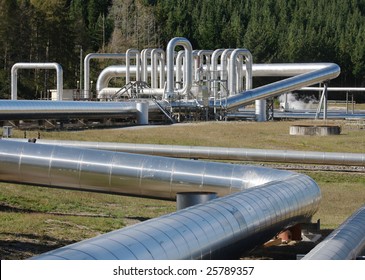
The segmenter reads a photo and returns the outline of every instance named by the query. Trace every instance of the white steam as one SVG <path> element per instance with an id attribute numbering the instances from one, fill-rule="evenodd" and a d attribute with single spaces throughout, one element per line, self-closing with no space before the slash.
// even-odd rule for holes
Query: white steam
<path id="1" fill-rule="evenodd" d="M 307 97 L 303 99 L 299 99 L 298 95 L 297 94 L 289 93 L 285 93 L 287 94 L 280 95 L 278 98 L 280 102 L 280 108 L 284 110 L 304 110 L 313 109 L 314 107 L 313 105 L 316 100 L 314 97 Z"/>

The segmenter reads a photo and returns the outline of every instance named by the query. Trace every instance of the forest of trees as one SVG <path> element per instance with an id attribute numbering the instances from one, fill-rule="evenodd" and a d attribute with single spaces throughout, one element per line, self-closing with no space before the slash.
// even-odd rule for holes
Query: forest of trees
<path id="1" fill-rule="evenodd" d="M 334 62 L 340 65 L 342 70 L 341 76 L 331 84 L 346 86 L 365 86 L 365 0 L 208 0 L 22 0 L 0 0 L 0 98 L 8 98 L 10 94 L 10 69 L 15 62 L 59 62 L 64 70 L 64 88 L 75 88 L 80 75 L 80 49 L 84 56 L 90 52 L 124 52 L 127 48 L 165 47 L 170 39 L 177 36 L 187 37 L 195 49 L 246 48 L 252 52 L 255 63 L 296 62 Z M 55 79 L 51 71 L 39 70 L 35 71 L 21 71 L 21 78 L 18 86 L 20 98 L 37 98 L 41 92 L 51 87 Z"/>

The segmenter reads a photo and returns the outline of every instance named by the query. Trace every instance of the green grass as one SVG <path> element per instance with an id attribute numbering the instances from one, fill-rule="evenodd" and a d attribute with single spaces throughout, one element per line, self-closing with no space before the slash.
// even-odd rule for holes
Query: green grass
<path id="1" fill-rule="evenodd" d="M 41 138 L 50 139 L 114 142 L 160 144 L 182 145 L 205 146 L 258 148 L 267 149 L 280 149 L 303 150 L 335 152 L 350 152 L 365 153 L 365 129 L 355 129 L 343 121 L 329 121 L 325 122 L 321 121 L 302 121 L 298 122 L 282 121 L 276 122 L 266 122 L 262 123 L 250 122 L 213 122 L 193 123 L 187 126 L 186 124 L 170 125 L 138 129 L 117 129 L 95 130 L 88 130 L 68 132 L 41 132 Z M 301 123 L 312 124 L 336 124 L 342 126 L 342 131 L 341 135 L 328 136 L 289 136 L 289 126 Z M 14 131 L 14 137 L 23 137 L 24 132 L 20 131 Z M 37 131 L 27 133 L 27 138 L 37 137 Z"/>
<path id="2" fill-rule="evenodd" d="M 141 221 L 175 211 L 174 202 L 96 193 L 73 191 L 7 183 L 0 183 L 0 259 L 21 259 L 88 238 Z M 51 132 L 40 131 L 43 139 L 58 139 L 115 142 L 187 145 L 278 149 L 365 153 L 365 130 L 352 128 L 344 122 L 335 122 L 343 128 L 340 136 L 289 136 L 289 126 L 302 122 L 281 121 L 264 123 L 244 122 L 215 122 L 184 124 L 169 126 L 147 127 L 135 129 L 115 129 Z M 319 185 L 322 191 L 323 199 L 318 213 L 314 216 L 314 220 L 321 219 L 322 228 L 334 229 L 365 202 L 365 173 L 307 172 Z M 23 131 L 14 130 L 14 137 L 23 137 Z M 37 137 L 37 131 L 29 131 L 27 137 Z"/>
<path id="3" fill-rule="evenodd" d="M 320 218 L 321 222 L 321 227 L 324 229 L 333 229 L 337 227 L 353 213 L 358 208 L 365 204 L 365 173 L 358 174 L 327 172 L 304 172 L 314 179 L 321 188 L 322 195 L 322 199 L 319 211 L 315 215 L 313 218 L 314 221 Z"/>

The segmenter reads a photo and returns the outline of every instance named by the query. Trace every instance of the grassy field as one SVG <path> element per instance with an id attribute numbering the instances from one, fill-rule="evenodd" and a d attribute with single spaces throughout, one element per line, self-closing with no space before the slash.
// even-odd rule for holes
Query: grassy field
<path id="1" fill-rule="evenodd" d="M 71 243 L 170 212 L 175 210 L 175 202 L 92 193 L 19 185 L 8 183 L 0 183 L 0 259 L 22 259 Z M 115 142 L 168 144 L 257 148 L 304 150 L 316 151 L 365 153 L 365 130 L 362 126 L 341 122 L 335 122 L 343 128 L 341 135 L 324 137 L 316 136 L 289 136 L 289 126 L 303 122 L 281 121 L 264 123 L 244 122 L 216 122 L 181 124 L 169 126 L 152 126 L 148 127 L 60 132 L 40 132 L 43 139 L 58 139 Z M 323 197 L 320 209 L 313 219 L 321 219 L 322 228 L 331 229 L 335 228 L 360 206 L 365 203 L 365 173 L 347 173 L 312 171 L 302 171 L 314 178 L 321 188 Z M 29 131 L 26 137 L 37 137 L 37 131 Z M 15 130 L 14 137 L 23 137 L 24 132 Z"/>

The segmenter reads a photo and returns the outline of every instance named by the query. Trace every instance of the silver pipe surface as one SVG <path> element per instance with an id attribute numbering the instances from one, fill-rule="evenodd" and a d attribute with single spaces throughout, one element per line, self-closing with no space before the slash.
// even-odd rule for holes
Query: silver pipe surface
<path id="1" fill-rule="evenodd" d="M 365 205 L 360 208 L 343 223 L 314 248 L 306 255 L 304 256 L 303 260 L 349 260 L 354 259 L 361 254 L 364 253 L 365 247 Z"/>
<path id="2" fill-rule="evenodd" d="M 164 58 L 165 52 L 161 49 L 153 49 L 151 52 L 151 87 L 154 88 L 163 88 L 165 71 Z M 158 59 L 160 62 L 160 85 L 158 85 L 158 68 L 157 63 L 158 65 Z"/>
<path id="3" fill-rule="evenodd" d="M 37 139 L 36 143 L 41 144 L 60 145 L 58 146 L 106 150 L 118 152 L 123 152 L 163 156 L 179 158 L 190 158 L 222 160 L 252 161 L 293 163 L 314 164 L 342 165 L 353 166 L 365 166 L 365 154 L 357 153 L 323 152 L 306 151 L 284 150 L 255 149 L 243 148 L 210 147 L 196 146 L 165 145 L 151 144 L 142 144 L 126 143 L 75 141 L 59 140 L 53 140 Z M 27 139 L 5 138 L 6 141 L 28 141 Z"/>
<path id="4" fill-rule="evenodd" d="M 57 100 L 62 100 L 63 96 L 63 70 L 60 64 L 56 63 L 17 63 L 12 66 L 11 73 L 11 99 L 13 100 L 17 100 L 17 75 L 18 69 L 54 69 L 56 70 L 57 82 Z"/>
<path id="5" fill-rule="evenodd" d="M 279 81 L 263 86 L 250 90 L 244 92 L 227 98 L 223 100 L 218 104 L 214 104 L 214 102 L 210 105 L 215 106 L 213 105 L 219 106 L 222 102 L 222 106 L 227 108 L 232 109 L 245 105 L 249 104 L 259 99 L 265 99 L 279 95 L 283 93 L 292 91 L 293 90 L 324 81 L 336 78 L 340 73 L 340 67 L 336 64 L 326 64 L 325 68 L 322 68 L 292 77 Z"/>
<path id="6" fill-rule="evenodd" d="M 299 110 L 301 111 L 295 110 L 297 111 L 289 112 L 285 112 L 275 111 L 274 116 L 274 118 L 278 118 L 299 119 L 308 119 L 312 118 L 313 120 L 316 116 L 316 113 L 311 111 L 305 111 Z M 345 111 L 337 110 L 335 111 L 328 111 L 327 114 L 327 119 L 364 119 L 365 117 L 365 111 L 360 111 L 357 113 L 348 113 Z M 319 118 L 323 117 L 323 113 L 319 113 L 318 118 Z"/>
<path id="7" fill-rule="evenodd" d="M 167 81 L 166 94 L 165 98 L 167 99 L 172 97 L 175 95 L 174 82 L 174 51 L 176 46 L 180 46 L 184 47 L 185 52 L 184 73 L 184 82 L 183 89 L 177 91 L 181 94 L 185 94 L 189 93 L 192 85 L 193 74 L 192 59 L 192 46 L 190 42 L 185 38 L 179 37 L 175 37 L 169 41 L 166 52 L 167 68 Z"/>
<path id="8" fill-rule="evenodd" d="M 213 201 L 116 231 L 40 255 L 34 259 L 199 259 L 232 258 L 244 250 L 260 244 L 273 236 L 283 228 L 309 219 L 317 211 L 321 195 L 317 184 L 306 175 L 260 167 L 237 165 L 223 163 L 205 162 L 132 154 L 15 142 L 0 140 L 0 177 L 2 181 L 24 183 L 56 187 L 131 195 L 175 199 L 176 192 L 195 191 L 215 192 L 220 196 L 232 194 Z"/>
<path id="9" fill-rule="evenodd" d="M 42 145 L 0 140 L 0 176 L 1 180 L 75 189 L 91 190 L 169 199 L 175 199 L 175 193 L 185 191 L 200 191 L 217 192 L 220 197 L 225 195 L 269 182 L 275 179 L 283 179 L 294 174 L 291 172 L 248 166 L 178 159 L 144 155 L 122 153 L 56 146 L 57 145 Z"/>
<path id="10" fill-rule="evenodd" d="M 365 87 L 327 87 L 327 91 L 333 91 L 350 92 L 365 92 Z M 324 87 L 305 87 L 297 90 L 306 91 L 323 91 L 324 89 Z"/>
<path id="11" fill-rule="evenodd" d="M 114 65 L 106 67 L 102 70 L 98 77 L 96 84 L 96 89 L 97 93 L 98 93 L 108 86 L 109 81 L 113 78 L 116 77 L 126 77 L 127 67 L 126 65 Z M 129 69 L 129 75 L 134 75 L 134 77 L 137 73 L 137 67 L 135 66 L 130 66 Z"/>
<path id="12" fill-rule="evenodd" d="M 124 59 L 126 56 L 125 52 L 121 54 L 117 53 L 89 53 L 84 59 L 84 92 L 85 98 L 89 98 L 90 96 L 90 63 L 91 59 Z"/>
<path id="13" fill-rule="evenodd" d="M 245 79 L 246 83 L 246 90 L 252 89 L 252 67 L 253 61 L 252 54 L 246 49 L 236 49 L 231 53 L 230 60 L 230 66 L 229 85 L 230 95 L 234 95 L 238 92 L 236 92 L 237 86 L 236 82 L 237 70 L 237 64 L 238 64 L 237 60 L 239 56 L 243 56 L 245 57 L 246 71 Z"/>
<path id="14" fill-rule="evenodd" d="M 103 102 L 81 101 L 54 101 L 16 100 L 0 100 L 0 120 L 42 119 L 59 118 L 65 119 L 81 117 L 95 118 L 108 117 L 116 117 L 121 116 L 124 114 L 133 114 L 137 112 L 135 102 Z"/>
<path id="15" fill-rule="evenodd" d="M 136 81 L 139 81 L 140 79 L 141 60 L 140 53 L 137 49 L 128 49 L 126 52 L 126 83 L 127 85 L 130 81 L 130 61 L 132 57 L 135 57 L 135 61 L 136 61 L 135 65 L 136 69 L 136 73 L 135 78 L 136 76 Z"/>
<path id="16" fill-rule="evenodd" d="M 303 175 L 294 175 L 283 181 L 272 181 L 259 188 L 254 188 L 216 199 L 206 203 L 184 209 L 174 213 L 150 220 L 77 243 L 34 257 L 35 260 L 96 259 L 108 260 L 115 259 L 151 260 L 206 259 L 235 259 L 243 252 L 265 242 L 284 228 L 302 221 L 308 221 L 317 209 L 320 198 L 320 192 L 318 187 L 310 178 Z"/>

